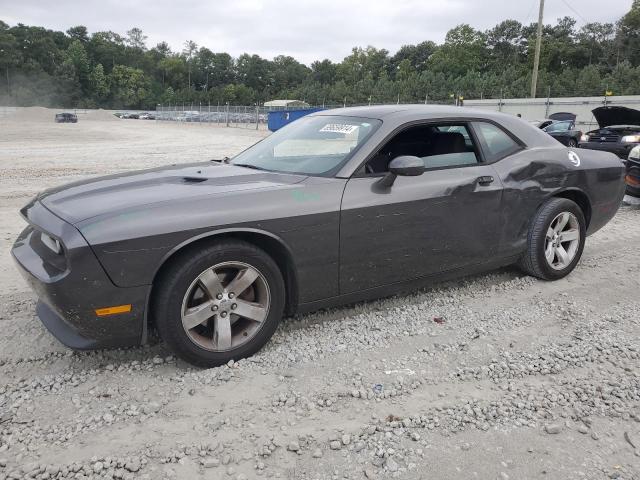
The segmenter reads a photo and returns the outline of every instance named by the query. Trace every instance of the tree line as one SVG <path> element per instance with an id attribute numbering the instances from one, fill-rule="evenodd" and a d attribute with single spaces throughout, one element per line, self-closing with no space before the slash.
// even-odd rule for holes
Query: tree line
<path id="1" fill-rule="evenodd" d="M 149 48 L 146 43 L 147 38 L 139 28 L 133 28 L 123 35 L 110 31 L 90 33 L 85 26 L 75 26 L 64 32 L 20 24 L 11 26 L 0 20 L 0 105 L 32 105 L 89 108 L 152 108 L 158 104 L 179 104 L 184 103 L 252 105 L 276 98 L 296 98 L 317 105 L 402 102 L 448 102 L 456 94 L 468 98 L 516 98 L 529 96 L 537 23 L 524 25 L 515 20 L 506 20 L 486 31 L 480 31 L 465 23 L 450 29 L 442 45 L 429 41 L 402 47 L 393 55 L 386 49 L 356 47 L 340 62 L 323 59 L 306 66 L 290 56 L 281 55 L 269 60 L 254 54 L 245 53 L 236 58 L 187 41 L 181 51 L 173 51 L 165 41 Z M 566 17 L 544 27 L 537 96 L 565 96 L 620 95 L 640 94 L 640 0 L 634 0 L 630 11 L 615 23 L 588 23 L 579 28 L 574 18 Z"/>

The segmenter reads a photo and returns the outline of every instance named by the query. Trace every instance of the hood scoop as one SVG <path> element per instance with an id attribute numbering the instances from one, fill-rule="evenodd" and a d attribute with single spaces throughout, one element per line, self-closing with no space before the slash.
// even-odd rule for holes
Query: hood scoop
<path id="1" fill-rule="evenodd" d="M 187 184 L 192 183 L 199 183 L 204 182 L 209 179 L 205 177 L 186 176 L 181 179 Z"/>

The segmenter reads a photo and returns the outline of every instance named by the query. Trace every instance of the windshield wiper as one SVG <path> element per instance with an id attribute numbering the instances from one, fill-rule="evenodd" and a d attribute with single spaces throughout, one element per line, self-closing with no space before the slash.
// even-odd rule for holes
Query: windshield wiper
<path id="1" fill-rule="evenodd" d="M 243 167 L 256 170 L 261 170 L 265 171 L 266 169 L 256 166 L 257 165 L 247 164 L 235 163 L 231 165 L 233 165 L 241 167 Z"/>

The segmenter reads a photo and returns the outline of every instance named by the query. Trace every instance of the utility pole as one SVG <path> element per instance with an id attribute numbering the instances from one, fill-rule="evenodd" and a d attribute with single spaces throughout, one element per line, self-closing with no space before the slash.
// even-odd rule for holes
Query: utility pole
<path id="1" fill-rule="evenodd" d="M 544 8 L 544 0 L 540 0 L 539 15 L 537 29 L 537 37 L 536 41 L 534 63 L 532 79 L 531 90 L 531 98 L 535 98 L 536 96 L 537 83 L 540 58 L 540 54 L 542 37 L 543 20 Z"/>

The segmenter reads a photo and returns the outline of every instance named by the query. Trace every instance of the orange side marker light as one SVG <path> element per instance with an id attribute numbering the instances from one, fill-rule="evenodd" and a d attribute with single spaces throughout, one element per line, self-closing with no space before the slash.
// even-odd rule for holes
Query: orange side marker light
<path id="1" fill-rule="evenodd" d="M 95 310 L 96 315 L 100 317 L 130 312 L 132 308 L 132 304 L 123 305 L 101 308 Z"/>

